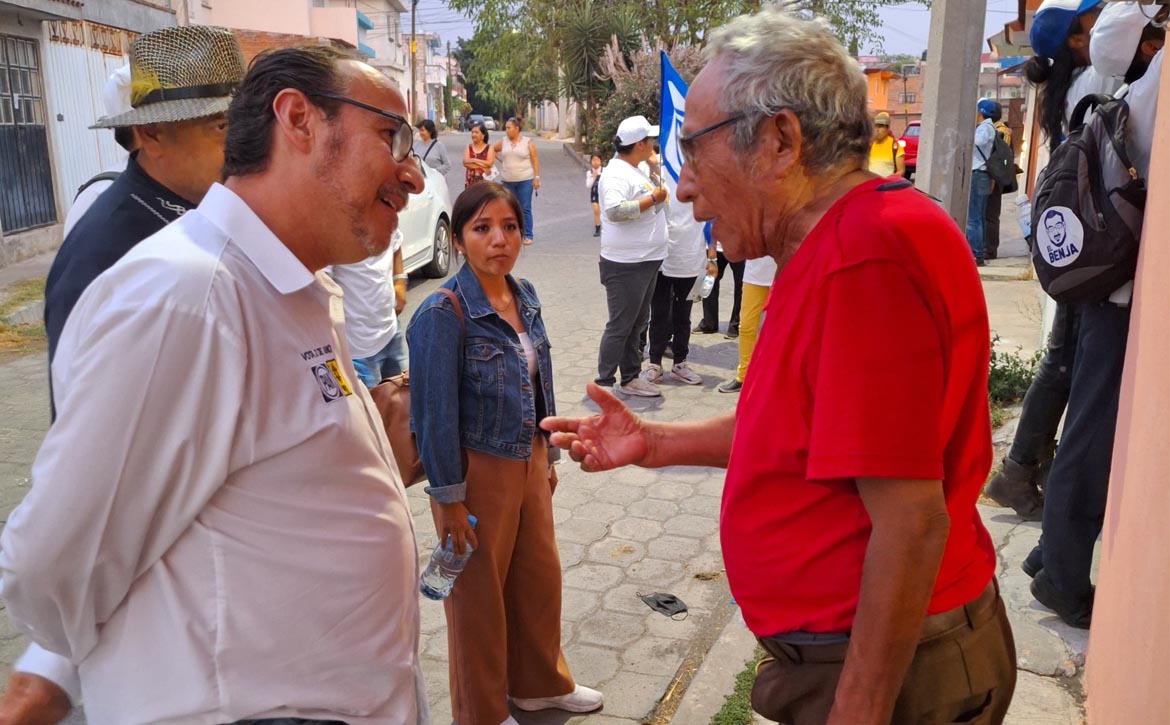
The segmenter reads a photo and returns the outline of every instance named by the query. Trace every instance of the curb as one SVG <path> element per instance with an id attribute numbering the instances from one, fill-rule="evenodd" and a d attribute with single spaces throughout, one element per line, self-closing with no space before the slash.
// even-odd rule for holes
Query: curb
<path id="1" fill-rule="evenodd" d="M 586 159 L 574 149 L 570 139 L 570 142 L 564 143 L 562 148 L 565 155 L 578 164 L 582 170 L 586 170 L 589 166 L 588 160 Z"/>
<path id="2" fill-rule="evenodd" d="M 754 655 L 756 644 L 755 638 L 746 626 L 739 608 L 728 621 L 715 643 L 704 658 L 701 666 L 691 682 L 675 715 L 670 721 L 671 725 L 708 725 L 714 715 L 720 711 L 727 695 L 733 692 L 736 677 Z"/>
<path id="3" fill-rule="evenodd" d="M 990 263 L 986 266 L 977 268 L 981 280 L 988 281 L 1028 281 L 1035 278 L 1032 266 L 1026 259 L 1022 260 L 1013 259 L 1002 265 Z"/>
<path id="4" fill-rule="evenodd" d="M 44 299 L 39 299 L 28 303 L 18 308 L 4 318 L 5 324 L 12 326 L 39 324 L 42 322 L 44 315 Z"/>

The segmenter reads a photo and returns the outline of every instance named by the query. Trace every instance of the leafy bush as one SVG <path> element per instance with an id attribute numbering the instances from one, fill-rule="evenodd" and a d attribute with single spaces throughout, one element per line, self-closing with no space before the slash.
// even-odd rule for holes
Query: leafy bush
<path id="1" fill-rule="evenodd" d="M 660 108 L 661 78 L 659 51 L 665 49 L 661 41 L 652 47 L 644 40 L 641 47 L 629 53 L 623 53 L 615 40 L 607 46 L 602 61 L 602 67 L 606 76 L 614 85 L 614 89 L 599 110 L 596 124 L 592 126 L 588 140 L 589 152 L 597 151 L 604 159 L 614 154 L 613 140 L 618 126 L 623 119 L 635 115 L 643 115 L 653 124 L 657 124 Z M 690 83 L 703 66 L 701 51 L 698 47 L 679 46 L 667 51 L 672 64 L 686 82 Z"/>
<path id="2" fill-rule="evenodd" d="M 990 359 L 988 390 L 989 401 L 993 407 L 1012 405 L 1023 398 L 1033 378 L 1042 355 L 1039 351 L 1029 358 L 1024 358 L 1015 353 L 996 351 L 996 345 L 1000 339 L 996 334 L 992 341 L 992 349 Z"/>

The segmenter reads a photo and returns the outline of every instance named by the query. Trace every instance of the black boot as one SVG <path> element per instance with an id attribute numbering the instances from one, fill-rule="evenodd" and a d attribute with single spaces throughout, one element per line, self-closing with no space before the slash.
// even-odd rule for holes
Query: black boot
<path id="1" fill-rule="evenodd" d="M 1005 456 L 1002 468 L 993 476 L 984 489 L 984 493 L 1002 506 L 1014 509 L 1019 517 L 1027 521 L 1039 521 L 1043 510 L 1043 501 L 1036 487 L 1034 480 L 1038 473 L 1039 466 L 1024 466 Z"/>

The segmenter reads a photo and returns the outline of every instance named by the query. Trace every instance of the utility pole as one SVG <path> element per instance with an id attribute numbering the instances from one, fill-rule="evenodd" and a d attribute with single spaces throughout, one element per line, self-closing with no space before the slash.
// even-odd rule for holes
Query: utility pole
<path id="1" fill-rule="evenodd" d="M 444 109 L 445 116 L 449 125 L 453 123 L 451 111 L 455 104 L 455 97 L 453 85 L 453 78 L 451 60 L 451 45 L 449 40 L 446 44 L 447 66 L 447 93 L 444 99 L 452 106 Z"/>
<path id="2" fill-rule="evenodd" d="M 923 104 L 922 135 L 915 186 L 940 200 L 944 208 L 960 228 L 964 228 L 968 208 L 981 55 L 986 12 L 986 0 L 935 0 L 932 4 L 928 51 L 927 76 L 922 86 L 930 91 Z"/>
<path id="3" fill-rule="evenodd" d="M 411 84 L 410 95 L 410 112 L 412 122 L 418 120 L 417 107 L 416 74 L 416 45 L 417 41 L 416 32 L 416 12 L 418 0 L 412 0 L 411 7 L 411 20 L 410 51 L 411 55 L 410 64 L 410 80 Z"/>

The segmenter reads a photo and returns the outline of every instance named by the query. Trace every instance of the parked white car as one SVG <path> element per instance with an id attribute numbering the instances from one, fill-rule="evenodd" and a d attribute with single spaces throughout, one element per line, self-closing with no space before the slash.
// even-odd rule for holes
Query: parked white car
<path id="1" fill-rule="evenodd" d="M 497 126 L 495 120 L 491 117 L 485 117 L 484 122 L 485 128 L 489 131 L 497 130 Z"/>
<path id="2" fill-rule="evenodd" d="M 446 180 L 442 174 L 425 163 L 416 155 L 411 156 L 424 172 L 425 181 L 424 190 L 419 194 L 410 196 L 407 206 L 399 213 L 399 228 L 404 236 L 403 255 L 405 272 L 410 273 L 420 269 L 423 275 L 433 278 L 445 278 L 449 271 L 451 259 L 451 243 L 450 222 L 452 210 L 452 203 Z"/>

